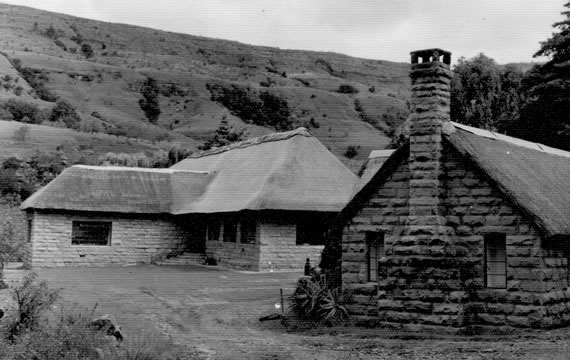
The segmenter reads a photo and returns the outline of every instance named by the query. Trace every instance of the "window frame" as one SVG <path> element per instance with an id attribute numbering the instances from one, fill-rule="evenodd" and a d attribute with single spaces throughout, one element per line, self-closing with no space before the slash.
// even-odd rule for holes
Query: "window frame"
<path id="1" fill-rule="evenodd" d="M 245 217 L 240 220 L 239 232 L 240 234 L 240 244 L 248 244 L 253 245 L 257 243 L 257 234 L 258 228 L 256 219 L 251 217 Z"/>
<path id="2" fill-rule="evenodd" d="M 368 231 L 365 233 L 366 249 L 367 273 L 367 282 L 377 282 L 380 280 L 380 276 L 379 269 L 380 271 L 379 260 L 385 256 L 385 237 L 383 232 L 379 231 Z"/>
<path id="3" fill-rule="evenodd" d="M 507 277 L 508 273 L 507 268 L 507 249 L 506 234 L 502 233 L 489 233 L 484 235 L 484 278 L 485 288 L 490 289 L 507 289 Z M 489 266 L 489 264 L 503 264 L 503 266 L 497 266 L 492 270 Z M 504 280 L 500 282 L 495 280 L 490 280 L 490 277 L 496 279 L 504 276 Z M 490 251 L 495 251 L 495 253 L 491 255 Z M 498 252 L 502 250 L 502 255 Z"/>
<path id="4" fill-rule="evenodd" d="M 222 222 L 216 219 L 212 220 L 210 220 L 207 224 L 206 237 L 208 242 L 209 241 L 220 241 L 221 239 L 222 227 Z M 216 237 L 211 237 L 215 232 Z"/>
<path id="5" fill-rule="evenodd" d="M 112 221 L 102 220 L 72 220 L 71 239 L 71 246 L 111 246 L 112 240 Z M 80 235 L 76 232 L 81 230 L 77 229 L 82 225 L 93 226 L 97 224 L 105 226 L 104 232 L 106 232 L 105 241 L 88 241 L 77 239 Z M 93 235 L 93 229 L 91 229 L 91 234 L 88 235 Z M 102 236 L 99 240 L 103 239 Z M 89 230 L 85 231 L 89 233 Z"/>
<path id="6" fill-rule="evenodd" d="M 223 227 L 222 242 L 227 243 L 237 243 L 238 231 L 238 221 L 234 218 L 230 218 L 223 221 Z"/>

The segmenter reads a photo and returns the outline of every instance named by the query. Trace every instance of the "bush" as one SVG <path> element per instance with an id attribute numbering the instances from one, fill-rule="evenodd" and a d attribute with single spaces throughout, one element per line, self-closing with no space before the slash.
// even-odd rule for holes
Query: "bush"
<path id="1" fill-rule="evenodd" d="M 291 304 L 290 314 L 299 319 L 316 323 L 320 323 L 326 325 L 338 325 L 346 322 L 350 319 L 346 305 L 352 301 L 352 295 L 348 290 L 340 287 L 332 288 L 320 274 L 315 273 L 309 278 L 302 278 L 298 281 L 296 289 L 289 299 Z"/>
<path id="2" fill-rule="evenodd" d="M 78 124 L 81 120 L 74 107 L 68 102 L 64 100 L 58 100 L 55 105 L 51 112 L 50 121 L 55 122 L 61 121 L 69 128 L 77 128 Z"/>
<path id="3" fill-rule="evenodd" d="M 360 147 L 361 146 L 349 145 L 343 155 L 348 158 L 351 159 L 357 156 L 359 152 L 358 151 Z"/>
<path id="4" fill-rule="evenodd" d="M 37 105 L 20 100 L 14 99 L 9 99 L 4 106 L 11 114 L 14 120 L 23 122 L 26 118 L 28 122 L 32 122 L 35 118 L 38 111 Z"/>
<path id="5" fill-rule="evenodd" d="M 161 112 L 158 97 L 160 90 L 156 81 L 152 78 L 147 78 L 140 91 L 143 97 L 144 98 L 139 100 L 139 105 L 142 110 L 150 123 L 156 124 L 158 120 L 159 116 Z"/>
<path id="6" fill-rule="evenodd" d="M 10 319 L 5 326 L 5 333 L 10 340 L 14 340 L 18 336 L 27 331 L 31 331 L 39 329 L 43 314 L 46 310 L 50 309 L 59 297 L 59 291 L 55 290 L 49 289 L 45 281 L 37 282 L 37 274 L 32 272 L 26 275 L 20 285 L 14 289 L 13 297 L 16 302 L 17 307 L 15 316 Z"/>
<path id="7" fill-rule="evenodd" d="M 90 44 L 86 43 L 83 43 L 81 46 L 81 51 L 84 56 L 89 59 L 90 58 L 94 56 L 94 52 Z"/>
<path id="8" fill-rule="evenodd" d="M 345 94 L 355 94 L 359 92 L 360 91 L 353 86 L 348 84 L 343 84 L 341 85 L 340 85 L 338 90 L 337 91 L 337 92 Z"/>
<path id="9" fill-rule="evenodd" d="M 259 94 L 255 91 L 234 85 L 230 88 L 215 84 L 208 84 L 207 87 L 211 94 L 211 99 L 219 103 L 227 108 L 236 116 L 240 118 L 245 122 L 263 126 L 270 126 L 278 130 L 289 130 L 293 128 L 294 123 L 291 118 L 291 113 L 287 101 L 279 96 L 268 92 L 262 92 Z"/>

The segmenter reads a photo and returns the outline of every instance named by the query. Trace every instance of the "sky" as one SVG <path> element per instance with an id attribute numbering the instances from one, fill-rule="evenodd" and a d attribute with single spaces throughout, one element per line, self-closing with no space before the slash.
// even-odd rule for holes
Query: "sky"
<path id="1" fill-rule="evenodd" d="M 482 52 L 499 63 L 543 61 L 547 58 L 532 58 L 542 42 L 553 34 L 552 24 L 563 19 L 561 13 L 567 0 L 412 0 L 167 0 L 163 1 L 135 0 L 0 0 L 5 3 L 28 6 L 102 21 L 124 23 L 189 34 L 237 41 L 248 44 L 278 47 L 282 49 L 296 49 L 335 52 L 363 58 L 408 62 L 410 51 L 436 47 L 452 51 L 454 61 L 460 57 L 470 58 Z"/>

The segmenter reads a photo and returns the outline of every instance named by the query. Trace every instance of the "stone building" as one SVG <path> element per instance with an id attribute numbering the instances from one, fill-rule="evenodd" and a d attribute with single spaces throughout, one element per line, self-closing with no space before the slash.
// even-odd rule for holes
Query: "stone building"
<path id="1" fill-rule="evenodd" d="M 28 266 L 43 267 L 78 265 L 100 266 L 114 264 L 148 263 L 166 256 L 186 252 L 202 254 L 226 266 L 255 270 L 302 269 L 307 257 L 317 264 L 322 250 L 325 226 L 348 202 L 357 178 L 306 129 L 300 128 L 292 131 L 266 135 L 197 154 L 167 169 L 153 169 L 87 166 L 74 166 L 67 169 L 55 179 L 24 202 L 21 207 L 28 215 L 28 251 L 25 261 Z"/>
<path id="2" fill-rule="evenodd" d="M 500 326 L 545 328 L 563 326 L 570 322 L 568 242 L 570 238 L 570 153 L 495 133 L 450 122 L 449 115 L 450 88 L 450 53 L 439 49 L 411 52 L 412 107 L 409 140 L 380 166 L 370 170 L 339 217 L 336 225 L 342 244 L 341 278 L 343 286 L 353 289 L 355 302 L 348 309 L 358 320 L 413 330 L 435 327 L 454 332 Z"/>

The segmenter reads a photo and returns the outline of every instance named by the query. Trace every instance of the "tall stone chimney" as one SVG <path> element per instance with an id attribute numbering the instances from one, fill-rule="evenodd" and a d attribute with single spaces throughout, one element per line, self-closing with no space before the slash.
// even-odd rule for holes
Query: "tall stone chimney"
<path id="1" fill-rule="evenodd" d="M 447 225 L 443 206 L 444 188 L 442 181 L 443 170 L 442 157 L 442 136 L 455 130 L 450 121 L 450 84 L 452 76 L 450 69 L 451 53 L 440 49 L 430 49 L 411 52 L 411 82 L 412 86 L 410 131 L 408 164 L 410 176 L 409 191 L 409 213 L 403 235 L 394 248 L 394 253 L 409 270 L 409 287 L 414 288 L 423 288 L 425 279 L 431 277 L 433 281 L 446 283 L 450 280 L 446 271 L 436 271 L 442 258 L 455 256 L 453 244 L 453 229 Z M 432 277 L 435 272 L 443 277 L 439 279 Z"/>
<path id="2" fill-rule="evenodd" d="M 411 108 L 409 167 L 410 171 L 410 187 L 408 229 L 408 235 L 417 237 L 414 241 L 424 255 L 443 255 L 451 241 L 441 202 L 444 190 L 441 182 L 442 168 L 441 160 L 442 152 L 442 135 L 455 131 L 450 121 L 450 84 L 452 77 L 450 67 L 451 53 L 440 49 L 429 49 L 411 52 L 411 71 L 410 75 L 412 85 Z"/>

